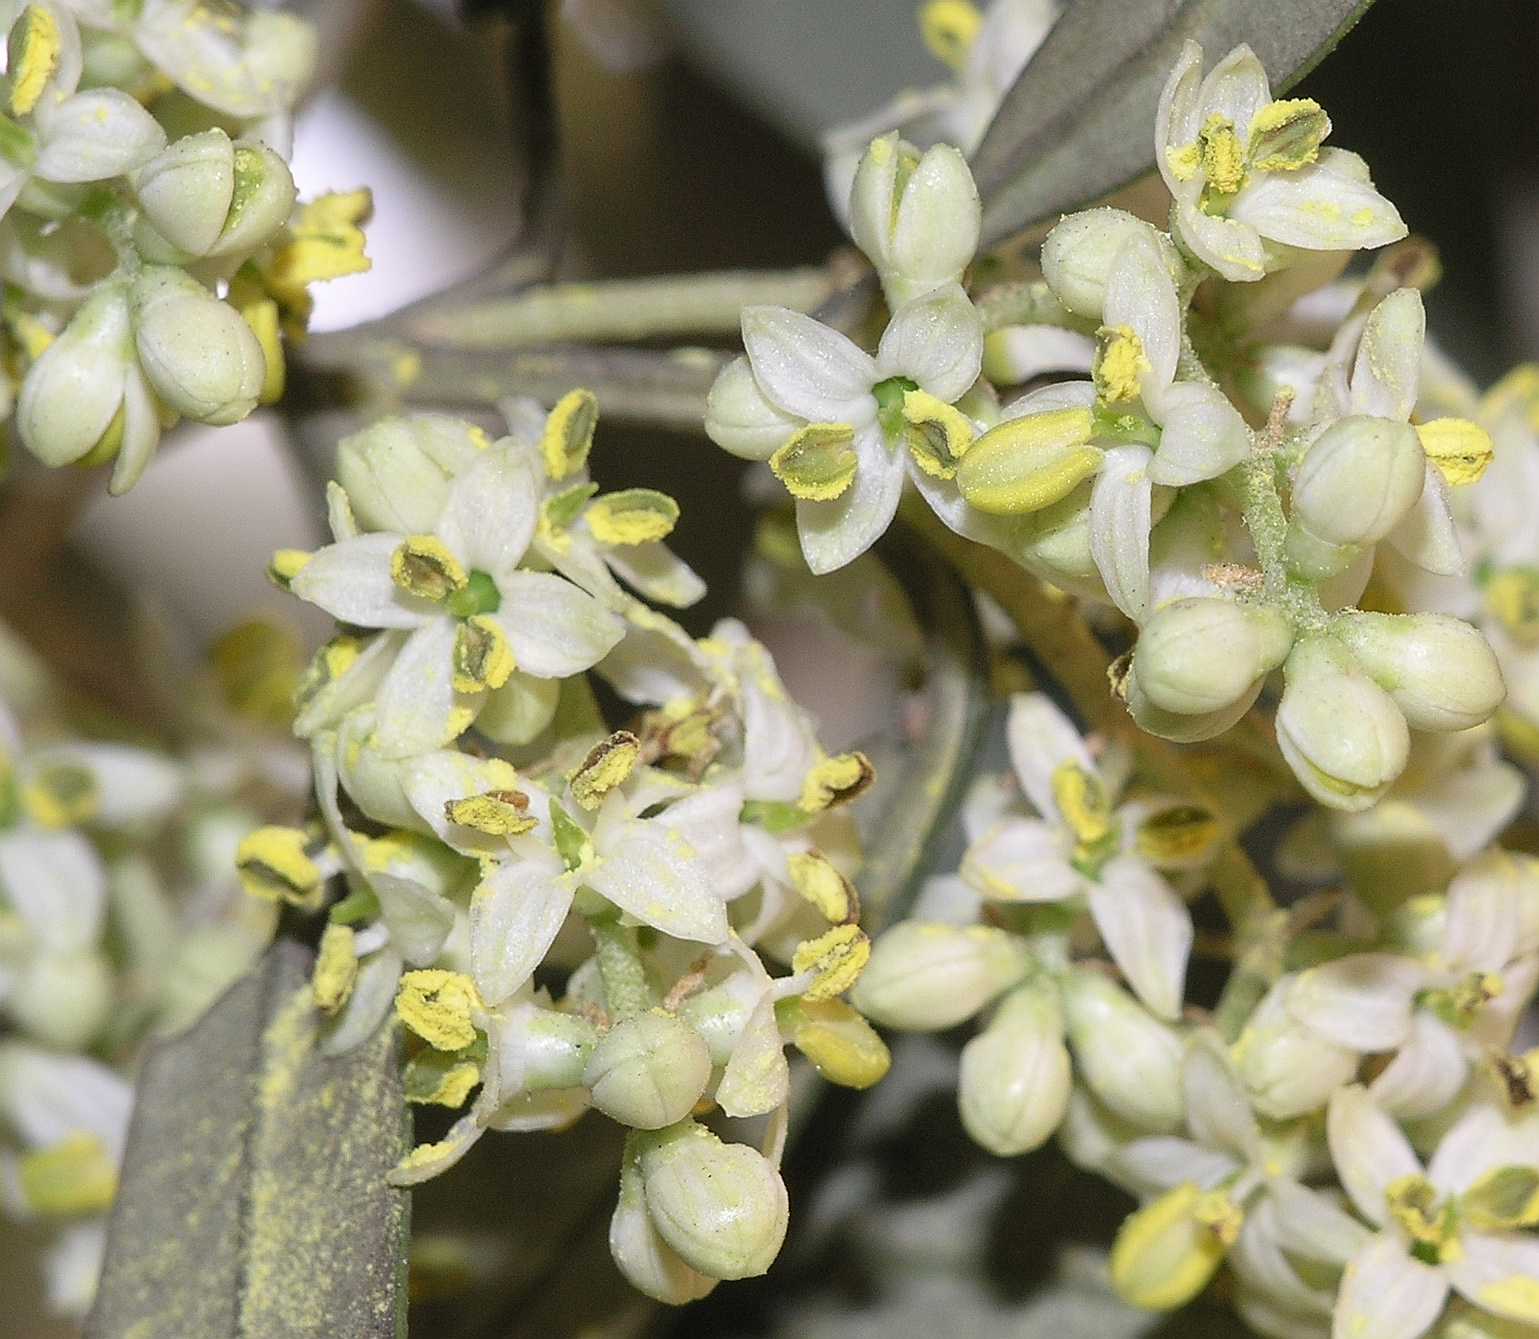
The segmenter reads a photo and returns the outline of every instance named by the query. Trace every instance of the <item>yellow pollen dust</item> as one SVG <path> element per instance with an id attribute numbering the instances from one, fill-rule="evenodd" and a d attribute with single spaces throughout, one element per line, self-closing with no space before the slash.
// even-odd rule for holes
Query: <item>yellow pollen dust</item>
<path id="1" fill-rule="evenodd" d="M 813 1002 L 830 999 L 841 994 L 853 985 L 869 960 L 871 949 L 870 940 L 857 925 L 836 925 L 824 934 L 799 944 L 793 956 L 792 965 L 795 974 L 814 973 L 816 978 L 804 993 L 803 998 Z"/>
<path id="2" fill-rule="evenodd" d="M 337 1013 L 350 996 L 358 974 L 358 962 L 355 950 L 355 934 L 350 926 L 330 923 L 322 934 L 312 976 L 312 995 L 317 1007 L 325 1013 Z"/>
<path id="3" fill-rule="evenodd" d="M 640 759 L 640 742 L 637 736 L 627 731 L 617 731 L 595 746 L 570 778 L 570 786 L 574 798 L 585 811 L 597 810 L 606 795 L 630 776 Z"/>
<path id="4" fill-rule="evenodd" d="M 1094 383 L 1103 400 L 1109 403 L 1129 402 L 1140 398 L 1142 377 L 1152 369 L 1140 337 L 1127 325 L 1102 326 L 1098 333 L 1098 345 L 1093 372 Z"/>
<path id="5" fill-rule="evenodd" d="M 541 442 L 541 450 L 547 473 L 552 480 L 560 480 L 583 469 L 590 452 L 598 419 L 598 401 L 591 390 L 577 388 L 564 395 L 551 410 L 547 418 Z"/>
<path id="6" fill-rule="evenodd" d="M 789 1003 L 793 1011 L 792 1044 L 808 1058 L 825 1079 L 840 1086 L 856 1089 L 870 1088 L 886 1075 L 891 1065 L 890 1052 L 881 1038 L 862 1015 L 841 999 L 810 1001 L 805 999 Z"/>
<path id="7" fill-rule="evenodd" d="M 924 471 L 934 477 L 948 479 L 954 477 L 960 460 L 974 442 L 975 432 L 971 419 L 953 406 L 924 390 L 905 391 L 902 407 L 903 418 L 911 428 L 906 437 L 910 453 Z"/>
<path id="8" fill-rule="evenodd" d="M 397 587 L 410 594 L 439 603 L 468 584 L 468 575 L 463 565 L 440 539 L 432 535 L 414 535 L 405 539 L 392 555 L 390 566 L 391 579 Z"/>
<path id="9" fill-rule="evenodd" d="M 12 40 L 10 111 L 14 116 L 31 114 L 39 101 L 48 81 L 58 66 L 62 43 L 57 21 L 51 12 L 38 6 L 29 5 L 22 16 L 19 37 Z"/>
<path id="10" fill-rule="evenodd" d="M 477 1036 L 471 1015 L 484 1007 L 472 979 L 464 974 L 441 969 L 426 969 L 407 972 L 402 976 L 396 1002 L 396 1014 L 408 1028 L 439 1051 L 458 1051 L 472 1044 Z"/>
<path id="11" fill-rule="evenodd" d="M 1111 833 L 1110 809 L 1102 786 L 1098 778 L 1076 763 L 1068 762 L 1057 767 L 1050 780 L 1054 799 L 1064 819 L 1080 846 L 1089 847 L 1101 842 Z"/>
<path id="12" fill-rule="evenodd" d="M 1390 1215 L 1413 1241 L 1436 1248 L 1441 1259 L 1452 1258 L 1446 1253 L 1450 1247 L 1457 1251 L 1454 1223 L 1450 1205 L 1440 1205 L 1437 1189 L 1422 1174 L 1411 1174 L 1392 1181 L 1385 1191 Z"/>
<path id="13" fill-rule="evenodd" d="M 797 892 L 827 920 L 835 924 L 851 920 L 857 914 L 854 889 L 828 858 L 818 850 L 793 853 L 788 860 L 790 875 Z"/>
<path id="14" fill-rule="evenodd" d="M 832 806 L 852 799 L 865 790 L 875 779 L 874 768 L 863 753 L 854 752 L 826 758 L 810 769 L 805 779 L 799 801 L 799 808 L 811 813 L 819 812 Z"/>
<path id="15" fill-rule="evenodd" d="M 447 819 L 451 822 L 491 836 L 515 836 L 534 830 L 538 821 L 527 812 L 528 797 L 515 789 L 487 792 L 446 802 L 444 808 Z"/>
<path id="16" fill-rule="evenodd" d="M 1210 187 L 1219 193 L 1231 195 L 1239 191 L 1245 179 L 1245 153 L 1232 122 L 1228 118 L 1215 114 L 1208 118 L 1198 135 L 1200 161 Z"/>
<path id="17" fill-rule="evenodd" d="M 300 829 L 278 826 L 266 826 L 256 830 L 243 839 L 237 848 L 236 865 L 241 882 L 246 892 L 263 900 L 301 903 L 319 892 L 322 882 L 321 871 L 307 853 L 307 834 Z"/>
<path id="18" fill-rule="evenodd" d="M 1494 442 L 1486 430 L 1468 420 L 1456 418 L 1442 418 L 1415 426 L 1415 431 L 1427 457 L 1443 476 L 1450 486 L 1461 487 L 1473 484 L 1481 478 L 1494 457 Z"/>
<path id="19" fill-rule="evenodd" d="M 602 544 L 626 546 L 660 541 L 670 534 L 678 521 L 679 509 L 677 502 L 668 495 L 652 489 L 634 488 L 603 495 L 594 499 L 583 514 L 589 530 Z"/>
<path id="20" fill-rule="evenodd" d="M 794 433 L 769 459 L 770 469 L 794 498 L 809 501 L 829 501 L 840 497 L 854 481 L 858 467 L 858 457 L 853 447 L 854 429 L 845 423 L 809 423 Z"/>
<path id="21" fill-rule="evenodd" d="M 455 691 L 468 694 L 502 688 L 517 667 L 516 660 L 506 636 L 498 622 L 489 615 L 477 615 L 461 623 L 456 633 L 452 662 L 452 678 Z"/>

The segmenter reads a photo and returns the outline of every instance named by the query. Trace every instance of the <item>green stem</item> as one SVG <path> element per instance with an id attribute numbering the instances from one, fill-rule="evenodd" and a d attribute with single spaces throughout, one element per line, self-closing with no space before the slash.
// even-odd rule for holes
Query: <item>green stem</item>
<path id="1" fill-rule="evenodd" d="M 1288 932 L 1287 913 L 1279 910 L 1262 875 L 1239 846 L 1231 843 L 1216 857 L 1211 872 L 1212 885 L 1220 906 L 1233 929 L 1237 947 L 1236 960 L 1215 1010 L 1215 1023 L 1224 1037 L 1233 1042 L 1255 1007 L 1282 973 Z"/>

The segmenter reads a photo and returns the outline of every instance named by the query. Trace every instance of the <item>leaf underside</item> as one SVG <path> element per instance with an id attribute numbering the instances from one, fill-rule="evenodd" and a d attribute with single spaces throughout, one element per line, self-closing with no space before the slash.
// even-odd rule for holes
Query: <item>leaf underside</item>
<path id="1" fill-rule="evenodd" d="M 315 1048 L 319 1018 L 309 997 L 310 951 L 293 942 L 278 941 L 251 974 L 231 988 L 192 1029 L 155 1047 L 144 1062 L 96 1305 L 85 1328 L 86 1339 L 321 1339 L 393 1339 L 404 1334 L 407 1197 L 386 1184 L 385 1174 L 408 1148 L 395 1028 L 386 1023 L 367 1044 L 342 1057 L 322 1057 Z"/>
<path id="2" fill-rule="evenodd" d="M 1154 119 L 1160 92 L 1186 38 L 1200 42 L 1210 66 L 1241 41 L 1251 44 L 1279 94 L 1307 74 L 1360 18 L 1373 0 L 1073 0 L 1007 94 L 973 158 L 972 168 L 983 200 L 982 245 L 993 246 L 1064 211 L 1090 204 L 1154 167 Z"/>

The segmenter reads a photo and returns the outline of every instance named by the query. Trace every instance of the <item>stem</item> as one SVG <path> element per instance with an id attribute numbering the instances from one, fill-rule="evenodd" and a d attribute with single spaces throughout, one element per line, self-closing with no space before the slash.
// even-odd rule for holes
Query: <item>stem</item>
<path id="1" fill-rule="evenodd" d="M 831 297 L 838 287 L 834 265 L 765 272 L 737 271 L 540 285 L 512 295 L 448 305 L 437 305 L 399 323 L 397 334 L 414 342 L 459 349 L 508 349 L 572 342 L 628 342 L 686 334 L 736 335 L 744 306 L 763 304 L 782 306 L 806 313 Z"/>
<path id="2" fill-rule="evenodd" d="M 1215 1010 L 1215 1023 L 1227 1041 L 1236 1039 L 1253 1010 L 1282 973 L 1288 933 L 1288 914 L 1278 909 L 1265 880 L 1241 847 L 1231 842 L 1220 852 L 1211 869 L 1212 888 L 1234 932 L 1237 959 Z"/>
<path id="3" fill-rule="evenodd" d="M 985 291 L 976 298 L 975 304 L 982 317 L 985 331 L 1016 325 L 1053 325 L 1087 334 L 1094 334 L 1097 322 L 1076 316 L 1065 309 L 1044 282 L 1040 281 L 1020 281 L 996 286 Z"/>

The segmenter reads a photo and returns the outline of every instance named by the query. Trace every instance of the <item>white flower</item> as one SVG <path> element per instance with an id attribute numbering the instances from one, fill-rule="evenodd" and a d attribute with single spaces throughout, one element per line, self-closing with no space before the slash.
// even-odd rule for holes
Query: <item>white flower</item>
<path id="1" fill-rule="evenodd" d="M 1539 1182 L 1539 1120 L 1531 1115 L 1515 1121 L 1493 1106 L 1475 1105 L 1444 1134 L 1425 1170 L 1402 1132 L 1362 1087 L 1353 1086 L 1336 1093 L 1329 1109 L 1327 1129 L 1331 1155 L 1342 1182 L 1360 1213 L 1381 1230 L 1352 1256 L 1335 1307 L 1334 1339 L 1417 1339 L 1433 1327 L 1451 1288 L 1481 1310 L 1528 1324 L 1539 1323 L 1539 1238 L 1521 1229 L 1533 1225 L 1533 1189 Z"/>
<path id="2" fill-rule="evenodd" d="M 538 524 L 538 482 L 525 459 L 511 445 L 488 450 L 452 485 L 440 519 L 428 534 L 379 532 L 343 539 L 314 553 L 292 580 L 291 590 L 348 624 L 410 632 L 378 690 L 375 744 L 389 756 L 404 756 L 438 747 L 462 733 L 497 693 L 519 692 L 525 678 L 558 679 L 589 669 L 619 641 L 624 624 L 590 595 L 558 576 L 519 568 Z"/>
<path id="3" fill-rule="evenodd" d="M 814 573 L 831 572 L 858 557 L 886 530 L 896 512 L 906 473 L 923 487 L 931 477 L 946 478 L 956 467 L 943 456 L 949 446 L 959 455 L 973 435 L 972 423 L 951 407 L 977 380 L 982 356 L 982 321 L 961 287 L 950 283 L 904 305 L 893 315 L 874 358 L 845 337 L 808 316 L 779 307 L 745 308 L 742 323 L 747 360 L 729 366 L 713 389 L 705 429 L 720 446 L 751 459 L 768 459 L 797 500 L 797 523 L 804 554 Z M 928 425 L 945 441 L 939 448 L 929 443 Z"/>
<path id="4" fill-rule="evenodd" d="M 1308 98 L 1273 102 L 1265 69 L 1247 45 L 1235 48 L 1202 80 L 1202 47 L 1188 39 L 1162 93 L 1156 119 L 1155 152 L 1158 167 L 1176 202 L 1176 223 L 1186 246 L 1227 280 L 1255 281 L 1274 265 L 1267 242 L 1310 250 L 1354 250 L 1381 246 L 1406 236 L 1406 229 L 1394 207 L 1374 189 L 1361 158 L 1345 151 L 1319 147 L 1331 127 L 1323 111 Z"/>
<path id="5" fill-rule="evenodd" d="M 962 876 L 989 899 L 1007 902 L 1059 902 L 1083 897 L 1103 942 L 1141 1000 L 1160 1016 L 1172 1020 L 1179 1014 L 1193 930 L 1188 907 L 1153 866 L 1185 868 L 1212 850 L 1213 820 L 1184 806 L 1133 802 L 1114 809 L 1116 786 L 1107 782 L 1070 720 L 1043 694 L 1026 694 L 1013 698 L 1006 732 L 1015 774 L 1038 817 L 1005 816 L 968 848 L 962 864 Z M 1166 820 L 1186 818 L 1189 832 L 1166 831 Z"/>

